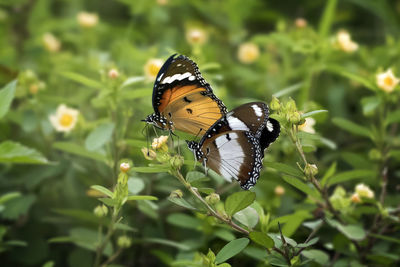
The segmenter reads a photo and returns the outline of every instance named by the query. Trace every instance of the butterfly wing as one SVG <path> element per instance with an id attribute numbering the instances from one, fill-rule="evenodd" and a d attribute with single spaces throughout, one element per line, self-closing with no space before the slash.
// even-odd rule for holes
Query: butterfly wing
<path id="1" fill-rule="evenodd" d="M 192 61 L 183 55 L 176 57 L 173 55 L 165 62 L 157 76 L 153 90 L 153 106 L 156 114 L 160 114 L 173 124 L 175 129 L 184 131 L 193 134 L 204 134 L 207 129 L 217 120 L 226 113 L 226 108 L 222 102 L 214 95 L 211 87 L 202 76 L 196 64 Z"/>
<path id="2" fill-rule="evenodd" d="M 226 179 L 226 180 L 231 181 L 234 179 L 240 182 L 241 187 L 246 190 L 255 185 L 256 182 L 259 177 L 262 166 L 262 156 L 261 147 L 258 139 L 251 132 L 245 131 L 230 131 L 215 135 L 204 142 L 201 148 L 203 154 L 206 158 L 206 164 L 209 167 Z"/>
<path id="3" fill-rule="evenodd" d="M 262 152 L 273 142 L 276 140 L 280 133 L 280 125 L 278 121 L 274 119 L 270 118 L 269 118 L 266 124 L 266 126 L 262 131 L 260 138 L 260 144 Z"/>

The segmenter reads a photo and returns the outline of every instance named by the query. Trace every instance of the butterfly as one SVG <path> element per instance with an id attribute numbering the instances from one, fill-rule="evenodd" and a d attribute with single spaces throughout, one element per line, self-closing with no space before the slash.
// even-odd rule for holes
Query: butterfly
<path id="1" fill-rule="evenodd" d="M 259 177 L 262 166 L 262 161 L 264 157 L 264 151 L 270 144 L 276 140 L 280 132 L 280 125 L 278 121 L 269 117 L 269 110 L 267 104 L 260 102 L 252 102 L 240 106 L 236 108 L 224 115 L 211 126 L 199 142 L 191 141 L 187 141 L 189 149 L 193 151 L 196 159 L 216 172 L 229 181 L 233 179 L 239 181 L 242 188 L 246 190 L 255 185 Z"/>
<path id="2" fill-rule="evenodd" d="M 198 68 L 197 64 L 185 56 L 181 55 L 177 56 L 174 54 L 168 58 L 161 68 L 156 78 L 153 89 L 152 101 L 154 113 L 148 116 L 144 121 L 159 128 L 172 131 L 177 130 L 183 131 L 195 135 L 203 135 L 210 126 L 223 115 L 227 112 L 225 105 L 214 94 L 211 87 L 202 76 Z"/>

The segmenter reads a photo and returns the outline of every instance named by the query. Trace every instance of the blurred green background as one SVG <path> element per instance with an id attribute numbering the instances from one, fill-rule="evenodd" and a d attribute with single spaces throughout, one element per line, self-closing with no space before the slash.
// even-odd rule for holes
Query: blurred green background
<path id="1" fill-rule="evenodd" d="M 346 173 L 325 189 L 344 222 L 356 225 L 363 231 L 362 239 L 347 235 L 328 224 L 317 234 L 319 241 L 312 247 L 319 253 L 303 255 L 291 263 L 312 266 L 395 266 L 399 263 L 400 248 L 399 221 L 400 138 L 397 130 L 399 119 L 399 85 L 388 91 L 377 85 L 376 76 L 390 68 L 400 77 L 400 0 L 259 1 L 219 0 L 196 1 L 170 0 L 105 1 L 51 0 L 0 0 L 0 87 L 5 88 L 0 103 L 6 106 L 6 90 L 13 92 L 12 102 L 0 117 L 0 261 L 2 266 L 93 266 L 98 238 L 99 225 L 108 225 L 93 213 L 99 194 L 89 188 L 95 183 L 111 189 L 116 182 L 119 160 L 126 158 L 137 168 L 149 165 L 141 150 L 155 137 L 153 131 L 143 132 L 145 116 L 153 112 L 151 100 L 153 82 L 160 65 L 173 53 L 185 54 L 198 63 L 200 71 L 229 110 L 245 102 L 262 101 L 270 104 L 273 94 L 284 103 L 290 98 L 296 101 L 298 111 L 329 110 L 314 116 L 314 129 L 298 133 L 310 162 L 317 164 L 321 178 Z M 105 260 L 118 250 L 118 236 L 127 236 L 132 243 L 119 254 L 113 266 L 217 266 L 198 259 L 210 249 L 216 254 L 225 244 L 242 235 L 201 213 L 185 209 L 167 200 L 172 190 L 181 189 L 189 202 L 194 204 L 183 186 L 169 173 L 141 173 L 140 168 L 129 172 L 129 193 L 158 196 L 158 201 L 127 202 L 122 209 L 123 224 L 105 248 Z M 277 220 L 284 224 L 284 234 L 300 243 L 305 241 L 311 230 L 304 222 L 314 222 L 330 212 L 300 189 L 283 179 L 280 162 L 295 168 L 299 158 L 284 126 L 280 138 L 267 152 L 261 177 L 254 189 L 257 203 L 265 213 L 255 228 L 278 232 Z M 265 249 L 253 243 L 228 262 L 233 266 L 285 266 L 286 262 L 270 258 Z M 60 131 L 49 119 L 61 104 L 78 111 L 77 122 L 69 131 Z M 230 185 L 219 178 L 213 177 L 200 185 L 220 194 L 222 200 L 241 189 L 236 184 Z M 375 199 L 359 204 L 351 200 L 355 185 L 363 182 L 375 192 Z M 185 174 L 193 169 L 193 155 L 181 144 L 186 163 L 181 170 Z M 179 133 L 181 140 L 194 137 Z"/>

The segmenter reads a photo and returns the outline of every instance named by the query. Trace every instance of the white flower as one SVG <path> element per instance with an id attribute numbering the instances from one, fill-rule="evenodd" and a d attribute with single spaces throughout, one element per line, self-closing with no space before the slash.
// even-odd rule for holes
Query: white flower
<path id="1" fill-rule="evenodd" d="M 49 119 L 56 131 L 63 132 L 70 132 L 75 126 L 78 119 L 79 111 L 75 109 L 69 108 L 66 105 L 62 104 L 57 107 L 56 113 L 49 116 Z"/>
<path id="2" fill-rule="evenodd" d="M 399 84 L 400 80 L 399 78 L 395 77 L 395 76 L 390 68 L 386 71 L 387 72 L 377 74 L 376 77 L 376 82 L 379 88 L 389 93 L 393 91 L 395 87 Z"/>
<path id="3" fill-rule="evenodd" d="M 157 149 L 158 149 L 167 142 L 168 138 L 168 136 L 161 136 L 158 138 L 154 138 L 152 145 L 152 148 L 156 150 Z"/>
<path id="4" fill-rule="evenodd" d="M 359 196 L 360 197 L 370 198 L 374 198 L 374 192 L 366 185 L 362 183 L 361 184 L 357 184 L 355 188 L 355 194 L 356 192 Z"/>
<path id="5" fill-rule="evenodd" d="M 256 44 L 252 43 L 244 43 L 239 46 L 238 53 L 238 57 L 239 61 L 246 64 L 253 63 L 254 61 L 258 59 L 260 53 L 259 48 Z"/>
<path id="6" fill-rule="evenodd" d="M 146 63 L 144 67 L 144 71 L 146 76 L 148 80 L 154 80 L 163 64 L 163 60 L 156 58 L 152 58 L 154 59 L 149 59 Z"/>
<path id="7" fill-rule="evenodd" d="M 316 122 L 315 119 L 311 118 L 312 117 L 307 117 L 306 119 L 305 117 L 305 122 L 302 124 L 298 126 L 299 130 L 305 132 L 313 134 L 315 134 L 315 129 L 312 127 L 314 126 Z"/>
<path id="8" fill-rule="evenodd" d="M 342 30 L 337 33 L 336 40 L 338 47 L 343 51 L 349 53 L 356 51 L 358 48 L 358 44 L 355 42 L 351 40 L 351 36 L 350 35 L 347 31 Z"/>
<path id="9" fill-rule="evenodd" d="M 196 27 L 197 28 L 189 28 L 186 32 L 186 39 L 188 42 L 189 43 L 193 45 L 194 44 L 202 45 L 203 44 L 207 41 L 208 37 L 208 35 L 206 31 L 204 29 Z"/>
<path id="10" fill-rule="evenodd" d="M 90 28 L 95 26 L 98 24 L 99 18 L 97 14 L 95 13 L 84 12 L 80 12 L 77 14 L 77 18 L 79 25 L 85 28 Z"/>
<path id="11" fill-rule="evenodd" d="M 61 47 L 61 43 L 53 34 L 49 33 L 45 33 L 42 38 L 43 44 L 46 50 L 50 52 L 57 52 L 59 51 Z"/>

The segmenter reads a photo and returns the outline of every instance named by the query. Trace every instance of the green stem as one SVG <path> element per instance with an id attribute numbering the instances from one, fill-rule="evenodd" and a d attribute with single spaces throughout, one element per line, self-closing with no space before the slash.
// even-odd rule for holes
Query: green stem
<path id="1" fill-rule="evenodd" d="M 95 267 L 99 267 L 103 253 L 103 252 L 111 237 L 114 232 L 114 228 L 115 222 L 116 222 L 118 217 L 118 213 L 114 210 L 113 214 L 106 236 L 96 250 L 96 255 L 95 262 L 93 266 Z"/>
<path id="2" fill-rule="evenodd" d="M 211 215 L 223 222 L 229 225 L 234 229 L 244 234 L 248 235 L 249 231 L 241 227 L 228 218 L 226 218 L 214 210 L 203 198 L 198 191 L 198 190 L 191 186 L 184 178 L 181 173 L 177 170 L 172 172 L 184 186 L 205 206 Z"/>

